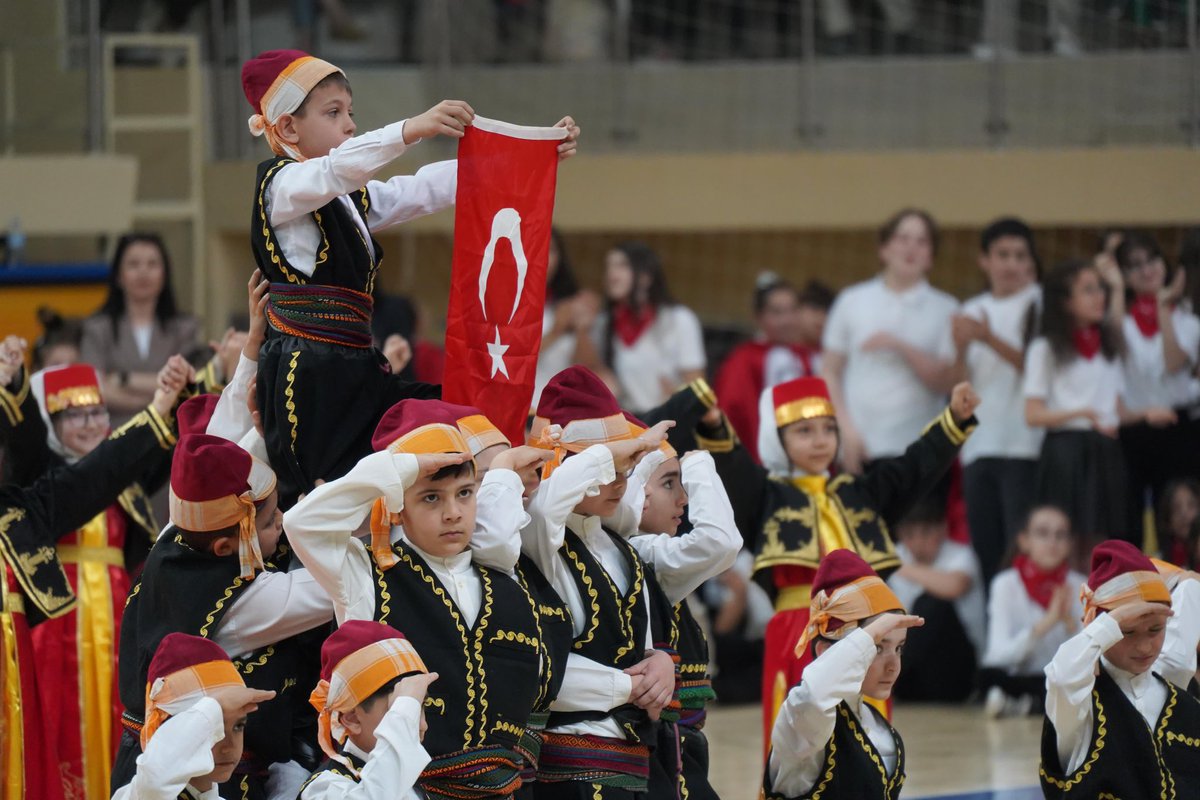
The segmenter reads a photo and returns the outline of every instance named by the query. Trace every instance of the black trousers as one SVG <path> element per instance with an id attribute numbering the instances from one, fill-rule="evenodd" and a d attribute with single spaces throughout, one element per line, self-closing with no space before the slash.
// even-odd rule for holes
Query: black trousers
<path id="1" fill-rule="evenodd" d="M 894 687 L 894 695 L 905 700 L 940 702 L 962 702 L 970 695 L 975 686 L 976 653 L 952 602 L 935 598 L 928 594 L 921 594 L 908 613 L 924 617 L 924 626 L 909 629 L 904 647 L 901 673 Z"/>
<path id="2" fill-rule="evenodd" d="M 984 692 L 997 685 L 1005 694 L 1011 697 L 1030 696 L 1034 698 L 1034 703 L 1030 713 L 1041 713 L 1044 709 L 1046 690 L 1046 679 L 1043 673 L 1028 675 L 1012 675 L 1001 669 L 993 668 L 984 668 L 979 671 L 979 688 Z"/>
<path id="3" fill-rule="evenodd" d="M 293 506 L 299 494 L 311 491 L 317 479 L 328 481 L 344 475 L 363 457 L 372 452 L 371 439 L 380 417 L 394 404 L 405 398 L 440 398 L 441 386 L 405 381 L 391 373 L 386 360 L 378 350 L 343 347 L 272 332 L 259 354 L 257 399 L 264 429 L 267 452 L 277 478 L 281 509 Z"/>
<path id="4" fill-rule="evenodd" d="M 1140 547 L 1140 531 L 1128 530 L 1127 501 L 1127 474 L 1121 446 L 1117 440 L 1091 430 L 1083 431 L 1052 431 L 1046 435 L 1038 465 L 1035 495 L 1035 502 L 1055 504 L 1066 512 L 1086 548 L 1098 541 L 1110 539 L 1124 539 Z"/>
<path id="5" fill-rule="evenodd" d="M 1032 505 L 1037 471 L 1037 461 L 1032 459 L 1000 458 L 980 458 L 965 467 L 963 475 L 963 491 L 972 545 L 980 561 L 985 587 L 990 588 L 991 580 L 999 570 L 1004 558 Z"/>

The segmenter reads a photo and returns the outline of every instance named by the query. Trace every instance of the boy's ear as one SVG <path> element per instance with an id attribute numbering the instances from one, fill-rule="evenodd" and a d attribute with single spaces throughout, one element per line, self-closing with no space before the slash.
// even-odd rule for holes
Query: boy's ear
<path id="1" fill-rule="evenodd" d="M 281 115 L 275 125 L 276 134 L 280 139 L 289 144 L 294 145 L 298 143 L 299 135 L 295 125 L 295 116 L 289 112 Z"/>
<path id="2" fill-rule="evenodd" d="M 362 726 L 361 721 L 358 715 L 358 706 L 356 708 L 348 711 L 342 712 L 340 716 L 340 723 L 345 730 L 351 735 L 359 735 L 362 731 Z"/>
<path id="3" fill-rule="evenodd" d="M 212 548 L 212 553 L 219 557 L 223 557 L 231 555 L 238 552 L 239 541 L 237 537 L 233 536 L 221 536 L 213 541 Z"/>
<path id="4" fill-rule="evenodd" d="M 819 657 L 831 646 L 829 642 L 823 639 L 818 638 L 813 643 L 814 658 Z"/>

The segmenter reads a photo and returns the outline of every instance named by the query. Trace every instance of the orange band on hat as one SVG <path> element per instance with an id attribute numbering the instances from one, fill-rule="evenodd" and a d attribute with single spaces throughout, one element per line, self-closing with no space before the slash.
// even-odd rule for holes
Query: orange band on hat
<path id="1" fill-rule="evenodd" d="M 1141 601 L 1171 604 L 1171 596 L 1166 583 L 1162 576 L 1157 572 L 1145 570 L 1138 570 L 1123 573 L 1111 579 L 1094 591 L 1086 584 L 1082 587 L 1080 598 L 1084 605 L 1083 624 L 1090 624 L 1101 611 L 1109 611 L 1126 604 Z"/>
<path id="2" fill-rule="evenodd" d="M 278 75 L 264 94 L 260 102 L 260 113 L 251 116 L 248 122 L 251 133 L 256 136 L 265 135 L 272 150 L 279 156 L 287 153 L 275 127 L 282 114 L 295 112 L 319 82 L 332 74 L 342 72 L 338 67 L 314 56 L 305 56 L 292 62 Z"/>
<path id="3" fill-rule="evenodd" d="M 776 427 L 783 427 L 794 422 L 822 417 L 832 417 L 836 415 L 833 405 L 828 399 L 819 397 L 810 397 L 788 402 L 775 408 L 775 415 Z"/>
<path id="4" fill-rule="evenodd" d="M 342 741 L 345 735 L 343 731 L 334 732 L 335 715 L 354 709 L 391 680 L 412 673 L 427 673 L 428 669 L 410 642 L 405 639 L 395 638 L 374 642 L 361 648 L 340 661 L 334 669 L 329 681 L 321 680 L 310 696 L 310 703 L 318 712 L 318 739 L 323 751 L 331 758 L 353 769 L 352 765 L 338 750 L 334 740 Z"/>
<path id="5" fill-rule="evenodd" d="M 145 721 L 140 734 L 141 747 L 144 751 L 153 735 L 166 719 L 185 710 L 203 697 L 210 695 L 215 689 L 233 686 L 244 686 L 244 680 L 232 662 L 226 659 L 202 663 L 170 674 L 146 686 Z"/>
<path id="6" fill-rule="evenodd" d="M 809 622 L 795 649 L 796 657 L 801 657 L 808 644 L 818 636 L 833 639 L 841 639 L 857 628 L 860 621 L 888 611 L 903 610 L 903 605 L 888 585 L 879 576 L 865 576 L 839 587 L 831 593 L 822 591 L 812 598 Z M 831 631 L 829 625 L 835 620 L 845 624 Z"/>
<path id="7" fill-rule="evenodd" d="M 554 451 L 554 457 L 543 466 L 542 479 L 547 479 L 562 463 L 569 453 L 576 454 L 596 444 L 602 444 L 634 438 L 631 432 L 632 426 L 621 413 L 605 417 L 570 421 L 566 426 L 550 424 L 543 425 L 536 439 L 530 441 L 531 446 Z M 535 418 L 535 427 L 540 418 Z"/>
<path id="8" fill-rule="evenodd" d="M 484 415 L 471 415 L 460 419 L 457 423 L 472 455 L 476 456 L 485 449 L 497 445 L 511 446 L 510 440 Z"/>

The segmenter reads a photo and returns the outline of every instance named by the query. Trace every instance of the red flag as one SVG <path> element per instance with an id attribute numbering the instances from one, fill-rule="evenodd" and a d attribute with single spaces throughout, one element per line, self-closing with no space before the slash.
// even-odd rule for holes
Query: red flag
<path id="1" fill-rule="evenodd" d="M 459 145 L 454 247 L 446 337 L 446 369 L 442 397 L 449 402 L 476 406 L 515 444 L 522 443 L 533 391 L 543 320 L 546 274 L 555 192 L 558 144 L 568 134 L 564 128 L 537 128 L 517 126 L 476 116 Z"/>

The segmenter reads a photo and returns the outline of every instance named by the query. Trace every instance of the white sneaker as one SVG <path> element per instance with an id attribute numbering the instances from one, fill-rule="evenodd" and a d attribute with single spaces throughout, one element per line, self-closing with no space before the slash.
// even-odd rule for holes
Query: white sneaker
<path id="1" fill-rule="evenodd" d="M 985 700 L 984 709 L 986 714 L 989 719 L 997 719 L 1004 715 L 1008 702 L 1008 698 L 1000 687 L 994 686 L 989 689 Z"/>

